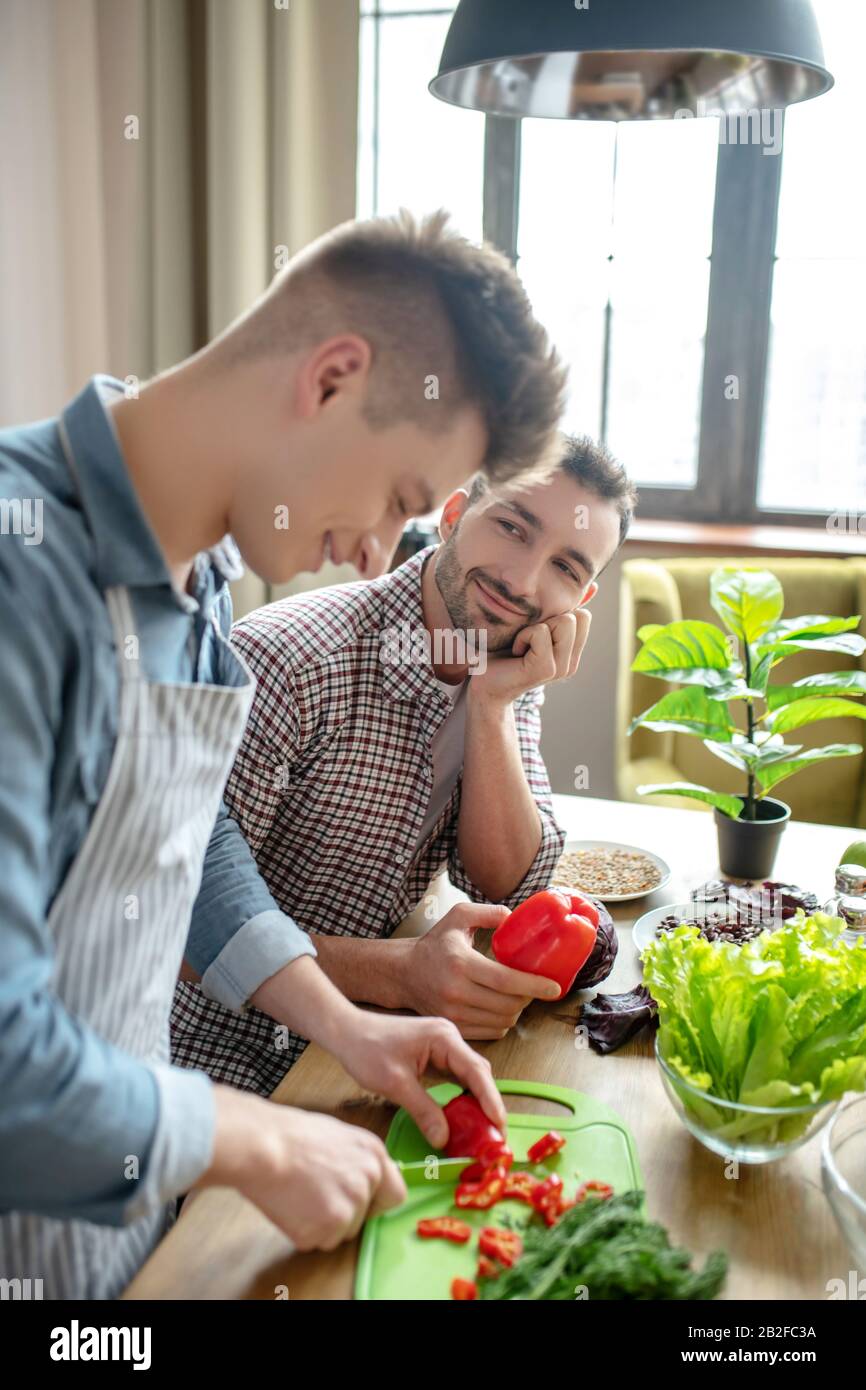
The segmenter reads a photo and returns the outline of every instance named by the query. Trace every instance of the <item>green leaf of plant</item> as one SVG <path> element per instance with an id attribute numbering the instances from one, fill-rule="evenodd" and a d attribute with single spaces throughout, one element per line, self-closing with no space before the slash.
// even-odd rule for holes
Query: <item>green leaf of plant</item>
<path id="1" fill-rule="evenodd" d="M 845 618 L 822 615 L 808 615 L 800 617 L 784 619 L 774 625 L 766 634 L 766 640 L 772 642 L 803 636 L 833 635 L 854 630 L 860 625 L 860 615 Z"/>
<path id="2" fill-rule="evenodd" d="M 754 568 L 739 568 L 725 567 L 714 571 L 710 580 L 710 603 L 731 632 L 741 640 L 750 644 L 765 633 L 780 617 L 784 606 L 783 590 L 778 580 L 770 571 Z"/>
<path id="3" fill-rule="evenodd" d="M 766 719 L 766 725 L 778 734 L 801 727 L 820 720 L 839 717 L 852 717 L 866 720 L 866 708 L 847 698 L 823 698 L 801 699 L 781 708 Z"/>
<path id="4" fill-rule="evenodd" d="M 707 749 L 721 760 L 729 764 L 743 773 L 747 773 L 749 769 L 749 762 L 741 749 L 735 747 L 730 743 L 715 742 L 705 738 L 704 744 Z"/>
<path id="5" fill-rule="evenodd" d="M 704 689 L 696 685 L 688 685 L 683 689 L 668 692 L 658 701 L 633 720 L 629 728 L 630 735 L 639 725 L 660 732 L 668 731 L 681 732 L 722 741 L 728 741 L 734 728 L 726 705 L 722 702 L 708 697 Z"/>
<path id="6" fill-rule="evenodd" d="M 801 636 L 787 640 L 774 642 L 768 646 L 762 643 L 758 650 L 760 656 L 770 655 L 773 667 L 790 654 L 802 651 L 828 651 L 858 657 L 866 650 L 866 639 L 855 633 L 850 632 L 832 636 L 819 635 L 813 638 Z"/>
<path id="7" fill-rule="evenodd" d="M 753 664 L 750 679 L 750 686 L 752 690 L 761 696 L 766 696 L 769 673 L 773 665 L 772 654 L 766 654 Z"/>
<path id="8" fill-rule="evenodd" d="M 637 637 L 643 642 L 648 641 L 654 634 L 662 629 L 662 624 L 651 623 L 641 626 L 637 631 Z"/>
<path id="9" fill-rule="evenodd" d="M 681 620 L 666 625 L 653 632 L 636 656 L 631 669 L 660 679 L 687 684 L 703 684 L 712 697 L 729 698 L 729 693 L 718 696 L 719 691 L 727 691 L 743 686 L 739 662 L 731 662 L 729 649 L 723 633 L 714 625 L 706 622 Z"/>
<path id="10" fill-rule="evenodd" d="M 816 749 L 809 749 L 794 759 L 776 763 L 761 773 L 760 780 L 765 791 L 769 791 L 781 781 L 814 763 L 835 757 L 852 756 L 863 752 L 862 746 L 857 744 L 832 744 Z"/>
<path id="11" fill-rule="evenodd" d="M 668 784 L 646 784 L 636 787 L 639 795 L 678 795 L 701 801 L 716 807 L 734 818 L 739 818 L 744 803 L 741 798 L 731 794 L 716 792 L 700 785 L 683 782 Z"/>
<path id="12" fill-rule="evenodd" d="M 705 745 L 713 754 L 741 771 L 757 773 L 762 767 L 798 754 L 802 745 L 785 745 L 780 738 L 773 742 L 765 741 L 759 744 L 750 741 L 741 733 L 735 732 L 729 744 L 717 744 L 705 739 Z"/>
<path id="13" fill-rule="evenodd" d="M 838 695 L 846 695 L 853 697 L 866 693 L 866 671 L 840 671 L 807 676 L 791 685 L 772 686 L 768 688 L 766 696 L 769 711 L 773 711 L 796 700 L 811 698 L 815 695 L 827 696 Z"/>

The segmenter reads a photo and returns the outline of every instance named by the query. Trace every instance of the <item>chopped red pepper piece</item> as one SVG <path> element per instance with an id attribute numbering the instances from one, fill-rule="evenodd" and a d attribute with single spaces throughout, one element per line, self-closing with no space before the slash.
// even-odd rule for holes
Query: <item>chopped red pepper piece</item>
<path id="1" fill-rule="evenodd" d="M 551 1174 L 544 1181 L 539 1183 L 532 1196 L 532 1204 L 534 1208 L 542 1217 L 548 1226 L 552 1226 L 561 1214 L 563 1195 L 563 1186 L 562 1179 L 556 1174 Z"/>
<path id="2" fill-rule="evenodd" d="M 486 1171 L 484 1176 L 479 1182 L 459 1182 L 455 1191 L 455 1204 L 461 1208 L 487 1210 L 503 1198 L 508 1173 L 504 1167 L 495 1166 Z"/>
<path id="3" fill-rule="evenodd" d="M 555 1131 L 550 1131 L 532 1145 L 528 1151 L 528 1161 L 535 1163 L 540 1162 L 559 1151 L 565 1146 L 566 1140 L 561 1134 Z"/>
<path id="4" fill-rule="evenodd" d="M 498 1278 L 502 1271 L 501 1266 L 487 1256 L 482 1254 L 479 1258 L 476 1275 L 476 1279 L 487 1278 L 491 1279 Z"/>
<path id="5" fill-rule="evenodd" d="M 505 1141 L 500 1139 L 485 1142 L 478 1151 L 477 1157 L 480 1163 L 484 1166 L 500 1165 L 508 1169 L 512 1165 L 514 1157 L 513 1151 Z"/>
<path id="6" fill-rule="evenodd" d="M 486 1227 L 481 1230 L 479 1241 L 479 1248 L 480 1252 L 504 1266 L 510 1268 L 523 1252 L 523 1242 L 518 1232 L 495 1227 Z"/>
<path id="7" fill-rule="evenodd" d="M 465 1301 L 476 1300 L 478 1295 L 478 1290 L 475 1282 L 462 1278 L 453 1278 L 451 1285 L 451 1295 L 452 1299 Z"/>
<path id="8" fill-rule="evenodd" d="M 462 1170 L 459 1179 L 461 1183 L 473 1182 L 481 1182 L 488 1176 L 493 1169 L 499 1168 L 510 1169 L 514 1158 L 512 1149 L 503 1143 L 491 1143 L 489 1147 L 485 1144 L 479 1159 Z"/>
<path id="9" fill-rule="evenodd" d="M 519 1200 L 533 1206 L 533 1194 L 541 1184 L 541 1180 L 529 1173 L 524 1171 L 509 1172 L 506 1182 L 503 1197 Z"/>
<path id="10" fill-rule="evenodd" d="M 418 1236 L 425 1239 L 440 1238 L 460 1244 L 468 1242 L 471 1236 L 471 1228 L 464 1222 L 452 1217 L 439 1217 L 441 1218 L 423 1219 L 418 1221 L 416 1229 Z"/>
<path id="11" fill-rule="evenodd" d="M 552 1202 L 558 1204 L 561 1197 L 563 1186 L 562 1178 L 557 1174 L 551 1174 L 539 1183 L 533 1194 L 533 1205 L 538 1211 Z"/>
<path id="12" fill-rule="evenodd" d="M 593 1179 L 582 1184 L 577 1191 L 576 1198 L 577 1203 L 583 1202 L 587 1196 L 591 1193 L 603 1199 L 610 1198 L 613 1194 L 613 1188 L 608 1184 Z"/>

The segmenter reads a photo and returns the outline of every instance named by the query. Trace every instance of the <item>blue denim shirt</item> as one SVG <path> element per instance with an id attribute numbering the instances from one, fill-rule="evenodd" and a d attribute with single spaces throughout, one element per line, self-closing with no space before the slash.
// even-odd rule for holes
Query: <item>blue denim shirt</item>
<path id="1" fill-rule="evenodd" d="M 112 585 L 128 586 L 137 622 L 143 671 L 154 682 L 215 682 L 218 645 L 210 615 L 227 635 L 232 620 L 228 579 L 237 577 L 231 541 L 196 561 L 189 594 L 178 594 L 131 485 L 105 399 L 124 387 L 106 376 L 93 379 L 62 415 L 74 461 L 75 481 L 64 455 L 57 419 L 0 431 L 0 1077 L 0 1209 L 30 1210 L 49 1216 L 120 1225 L 190 1186 L 211 1161 L 214 1121 L 213 1087 L 204 1073 L 144 1064 L 110 1045 L 65 1009 L 52 990 L 52 942 L 47 927 L 48 912 L 81 846 L 105 785 L 115 743 L 119 703 L 118 665 L 103 590 Z M 316 954 L 309 937 L 275 905 L 238 826 L 222 808 L 211 838 L 185 950 L 208 995 L 238 1010 L 263 981 L 300 954 Z M 139 1179 L 125 1179 L 115 1156 L 122 1138 L 122 1153 L 140 1155 Z"/>

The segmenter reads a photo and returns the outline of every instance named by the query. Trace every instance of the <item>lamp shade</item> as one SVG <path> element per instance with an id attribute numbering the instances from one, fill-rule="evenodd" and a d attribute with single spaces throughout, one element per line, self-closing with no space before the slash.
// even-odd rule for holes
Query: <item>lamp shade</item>
<path id="1" fill-rule="evenodd" d="M 823 48 L 812 4 L 801 0 L 460 0 L 448 33 L 438 74 L 430 84 L 430 91 L 445 102 L 495 115 L 611 120 L 672 118 L 678 113 L 735 115 L 754 110 L 777 109 L 820 95 L 834 84 L 824 64 Z"/>

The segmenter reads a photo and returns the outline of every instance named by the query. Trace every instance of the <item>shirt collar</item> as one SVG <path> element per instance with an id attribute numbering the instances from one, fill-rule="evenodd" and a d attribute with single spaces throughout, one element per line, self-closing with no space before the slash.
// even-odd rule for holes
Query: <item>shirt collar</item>
<path id="1" fill-rule="evenodd" d="M 411 700 L 423 697 L 447 708 L 451 708 L 451 701 L 436 680 L 429 657 L 430 649 L 429 635 L 425 626 L 422 599 L 422 578 L 426 564 L 438 547 L 430 546 L 412 556 L 396 570 L 384 577 L 380 637 L 383 674 L 383 694 L 391 700 Z"/>
<path id="2" fill-rule="evenodd" d="M 132 587 L 173 586 L 161 548 L 144 515 L 133 488 L 114 427 L 102 397 L 112 392 L 123 394 L 124 383 L 107 375 L 96 375 L 64 410 L 61 417 L 71 456 L 70 463 L 95 547 L 97 579 L 103 589 L 117 584 Z M 194 588 L 197 594 L 204 592 L 210 563 L 217 572 L 217 589 L 243 575 L 243 567 L 235 542 L 228 535 L 206 555 L 198 556 L 194 568 Z M 189 606 L 190 595 L 179 596 L 184 607 Z"/>
<path id="3" fill-rule="evenodd" d="M 124 392 L 123 384 L 110 376 L 95 376 L 62 413 L 61 420 L 68 441 L 71 466 L 95 548 L 97 580 L 103 588 L 119 585 L 141 588 L 172 583 L 160 548 L 139 505 L 112 425 L 100 395 L 100 389 Z"/>

